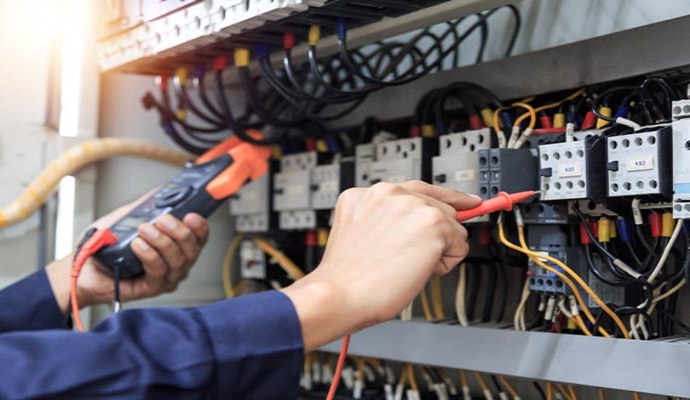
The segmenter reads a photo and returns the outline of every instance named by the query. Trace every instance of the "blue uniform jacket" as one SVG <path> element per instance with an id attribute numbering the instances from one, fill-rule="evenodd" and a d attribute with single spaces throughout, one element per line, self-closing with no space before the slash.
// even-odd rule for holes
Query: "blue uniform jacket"
<path id="1" fill-rule="evenodd" d="M 50 398 L 81 399 L 296 399 L 303 356 L 301 329 L 294 307 L 288 298 L 280 292 L 268 292 L 186 309 L 161 308 L 124 311 L 107 319 L 86 334 L 62 329 L 63 319 L 44 271 L 39 271 L 0 292 L 0 399 Z"/>

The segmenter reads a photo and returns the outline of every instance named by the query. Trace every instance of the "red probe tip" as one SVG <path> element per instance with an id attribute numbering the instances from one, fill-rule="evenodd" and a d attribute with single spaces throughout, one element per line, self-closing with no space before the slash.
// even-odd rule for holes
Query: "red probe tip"
<path id="1" fill-rule="evenodd" d="M 514 205 L 537 195 L 537 192 L 533 191 L 526 191 L 510 194 L 505 192 L 501 192 L 494 198 L 484 201 L 478 206 L 474 208 L 466 210 L 461 210 L 457 212 L 457 218 L 458 222 L 463 222 L 476 217 L 502 210 L 509 211 L 513 208 Z"/>

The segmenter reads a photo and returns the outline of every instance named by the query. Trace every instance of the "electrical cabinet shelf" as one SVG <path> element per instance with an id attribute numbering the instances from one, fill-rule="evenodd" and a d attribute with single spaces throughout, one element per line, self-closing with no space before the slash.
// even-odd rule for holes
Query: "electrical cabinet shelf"
<path id="1" fill-rule="evenodd" d="M 686 338 L 665 339 L 661 341 L 640 341 L 537 332 L 518 332 L 511 329 L 501 329 L 434 324 L 414 321 L 391 321 L 366 329 L 352 336 L 349 354 L 397 361 L 471 370 L 520 378 L 543 380 L 665 395 L 687 397 L 690 393 L 690 381 L 687 377 L 687 366 L 690 359 L 690 340 Z M 335 342 L 324 346 L 321 350 L 329 352 L 339 352 L 340 342 Z"/>

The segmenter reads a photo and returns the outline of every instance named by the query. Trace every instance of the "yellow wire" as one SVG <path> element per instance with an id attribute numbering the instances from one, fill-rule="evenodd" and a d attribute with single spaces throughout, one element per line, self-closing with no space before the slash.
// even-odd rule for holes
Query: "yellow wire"
<path id="1" fill-rule="evenodd" d="M 553 388 L 551 383 L 547 381 L 546 386 L 546 399 L 549 400 L 553 400 Z"/>
<path id="2" fill-rule="evenodd" d="M 288 275 L 292 280 L 297 280 L 304 277 L 304 272 L 286 256 L 281 251 L 269 244 L 266 240 L 258 238 L 254 238 L 253 241 L 260 249 L 272 257 Z"/>
<path id="3" fill-rule="evenodd" d="M 629 339 L 627 328 L 620 318 L 608 306 L 571 268 L 559 260 L 547 255 L 537 254 L 526 248 L 523 249 L 532 254 L 532 256 L 544 259 L 558 266 L 575 280 L 599 306 L 600 308 L 610 316 L 619 328 L 626 339 Z M 518 231 L 521 243 L 524 241 L 524 227 L 518 227 Z"/>
<path id="4" fill-rule="evenodd" d="M 420 298 L 423 311 L 426 320 L 431 322 L 434 318 L 430 307 L 428 298 L 426 292 L 426 287 L 427 286 L 423 287 L 420 293 Z"/>
<path id="5" fill-rule="evenodd" d="M 582 88 L 570 95 L 563 99 L 559 101 L 542 106 L 535 108 L 535 112 L 539 112 L 545 110 L 558 107 L 559 106 L 566 101 L 569 101 L 574 99 L 578 97 L 584 93 L 586 89 Z"/>
<path id="6" fill-rule="evenodd" d="M 225 294 L 227 298 L 231 298 L 235 296 L 235 293 L 233 289 L 232 276 L 232 263 L 236 252 L 240 244 L 244 237 L 243 235 L 237 235 L 231 242 L 226 251 L 224 260 L 222 273 L 223 283 Z"/>
<path id="7" fill-rule="evenodd" d="M 563 397 L 567 400 L 574 400 L 570 395 L 563 385 L 559 383 L 560 384 L 555 384 L 556 387 Z"/>
<path id="8" fill-rule="evenodd" d="M 464 387 L 469 387 L 468 378 L 466 372 L 463 370 L 458 370 L 459 373 L 461 384 Z"/>
<path id="9" fill-rule="evenodd" d="M 577 396 L 575 392 L 574 387 L 572 384 L 569 384 L 568 387 L 569 392 L 571 396 L 572 400 L 578 400 Z"/>
<path id="10" fill-rule="evenodd" d="M 592 336 L 592 333 L 588 328 L 580 315 L 577 315 L 572 318 L 575 323 L 586 336 Z"/>
<path id="11" fill-rule="evenodd" d="M 483 378 L 479 372 L 474 372 L 476 380 L 477 380 L 479 384 L 482 391 L 488 391 L 489 389 L 486 383 Z"/>
<path id="12" fill-rule="evenodd" d="M 526 103 L 520 102 L 516 102 L 511 105 L 524 108 L 528 111 L 516 119 L 513 125 L 515 127 L 520 125 L 526 118 L 530 117 L 530 122 L 528 126 L 529 128 L 534 129 L 537 120 L 535 108 L 530 105 Z"/>
<path id="13" fill-rule="evenodd" d="M 536 113 L 545 110 L 557 107 L 566 101 L 572 100 L 578 97 L 584 93 L 585 89 L 580 89 L 562 100 L 542 106 L 534 108 L 528 104 L 524 101 L 520 103 L 513 103 L 513 106 L 520 106 L 527 109 L 529 112 L 528 114 L 524 114 L 517 118 L 513 126 L 519 126 L 526 118 L 530 117 L 532 122 L 531 122 L 529 127 L 533 129 L 536 123 Z"/>
<path id="14" fill-rule="evenodd" d="M 598 400 L 606 400 L 605 395 L 605 393 L 603 388 L 597 388 L 597 390 Z"/>
<path id="15" fill-rule="evenodd" d="M 505 246 L 529 256 L 531 260 L 541 267 L 550 272 L 553 273 L 566 283 L 573 293 L 581 307 L 583 312 L 593 324 L 595 320 L 588 307 L 581 295 L 579 290 L 572 280 L 566 276 L 566 275 L 552 267 L 547 265 L 538 258 L 526 247 L 526 243 L 521 243 L 524 247 L 519 247 L 506 239 L 503 229 L 503 223 L 498 223 L 499 233 L 499 239 Z M 600 331 L 606 338 L 611 336 L 600 327 Z"/>
<path id="16" fill-rule="evenodd" d="M 412 364 L 407 364 L 408 373 L 408 377 L 410 384 L 411 388 L 415 391 L 418 392 L 419 390 L 414 372 L 414 370 Z"/>
<path id="17" fill-rule="evenodd" d="M 507 389 L 510 395 L 514 398 L 518 398 L 519 396 L 517 392 L 511 384 L 509 383 L 505 377 L 498 375 L 498 379 L 503 386 Z"/>
<path id="18" fill-rule="evenodd" d="M 408 372 L 407 368 L 404 368 L 402 371 L 399 379 L 398 382 L 399 385 L 404 385 L 407 380 L 408 376 Z"/>
<path id="19" fill-rule="evenodd" d="M 502 128 L 501 127 L 499 116 L 501 111 L 508 109 L 506 107 L 502 107 L 495 110 L 494 109 L 493 116 L 493 127 L 495 131 L 497 131 Z"/>
<path id="20" fill-rule="evenodd" d="M 434 275 L 431 279 L 431 288 L 432 302 L 435 315 L 437 319 L 445 319 L 445 314 L 443 306 L 441 280 L 440 276 Z"/>
<path id="21" fill-rule="evenodd" d="M 634 400 L 640 400 L 640 395 L 636 392 L 631 392 L 632 396 Z"/>

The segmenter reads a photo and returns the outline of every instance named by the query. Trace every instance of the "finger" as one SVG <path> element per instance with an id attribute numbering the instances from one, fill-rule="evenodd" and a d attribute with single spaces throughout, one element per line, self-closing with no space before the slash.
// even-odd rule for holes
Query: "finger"
<path id="1" fill-rule="evenodd" d="M 186 258 L 177 244 L 170 237 L 163 233 L 153 225 L 148 223 L 144 223 L 139 226 L 138 231 L 140 237 L 149 245 L 160 254 L 162 259 L 171 269 L 176 270 L 182 268 L 186 262 Z"/>
<path id="2" fill-rule="evenodd" d="M 200 246 L 197 238 L 190 228 L 174 217 L 168 214 L 166 214 L 157 218 L 154 225 L 162 232 L 174 240 L 188 261 L 192 261 L 196 259 L 200 250 Z"/>
<path id="3" fill-rule="evenodd" d="M 469 245 L 467 241 L 468 233 L 466 229 L 461 225 L 457 223 L 454 217 L 450 217 L 445 228 L 446 248 L 441 259 L 435 268 L 434 273 L 442 275 L 449 272 L 459 263 L 464 259 L 469 252 Z"/>
<path id="4" fill-rule="evenodd" d="M 448 216 L 452 218 L 456 218 L 457 214 L 457 210 L 450 205 L 434 198 L 421 193 L 415 192 L 411 192 L 413 195 L 426 201 L 428 205 L 436 207 L 440 209 Z"/>
<path id="5" fill-rule="evenodd" d="M 183 223 L 190 229 L 195 236 L 199 245 L 204 246 L 208 240 L 209 232 L 209 226 L 208 221 L 197 213 L 191 213 L 186 215 L 183 219 Z"/>
<path id="6" fill-rule="evenodd" d="M 157 251 L 141 238 L 135 238 L 132 242 L 131 247 L 132 251 L 142 263 L 145 273 L 143 277 L 133 280 L 134 287 L 132 291 L 141 297 L 152 294 L 159 293 L 162 291 L 166 281 L 166 277 L 169 272 L 169 268 Z"/>
<path id="7" fill-rule="evenodd" d="M 472 208 L 478 206 L 482 200 L 479 196 L 459 192 L 451 189 L 429 184 L 422 181 L 409 181 L 401 184 L 402 187 L 410 191 L 416 192 L 436 199 L 453 207 L 457 210 Z"/>

